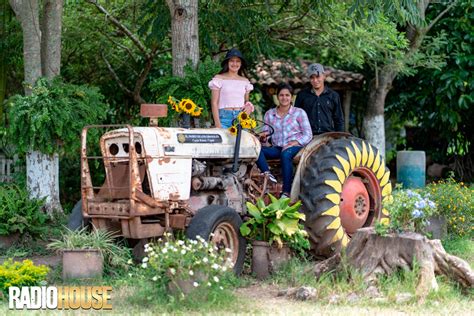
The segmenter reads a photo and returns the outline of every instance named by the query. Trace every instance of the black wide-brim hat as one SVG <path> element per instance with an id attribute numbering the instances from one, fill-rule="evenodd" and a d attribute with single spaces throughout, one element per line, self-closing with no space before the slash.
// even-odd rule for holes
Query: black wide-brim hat
<path id="1" fill-rule="evenodd" d="M 223 67 L 226 61 L 233 57 L 238 57 L 242 62 L 242 67 L 245 68 L 247 67 L 247 63 L 242 54 L 238 49 L 234 48 L 232 48 L 232 49 L 228 51 L 224 59 L 221 64 L 222 68 Z"/>

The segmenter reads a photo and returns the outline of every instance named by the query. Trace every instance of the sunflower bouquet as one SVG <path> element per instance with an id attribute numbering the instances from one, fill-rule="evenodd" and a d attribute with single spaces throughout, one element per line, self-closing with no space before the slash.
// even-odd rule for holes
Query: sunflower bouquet
<path id="1" fill-rule="evenodd" d="M 171 109 L 178 113 L 183 114 L 188 114 L 194 117 L 196 117 L 200 116 L 203 110 L 203 108 L 198 106 L 190 99 L 184 98 L 179 101 L 175 98 L 173 96 L 169 96 L 168 101 L 171 107 Z"/>
<path id="2" fill-rule="evenodd" d="M 250 117 L 250 115 L 244 111 L 243 111 L 238 114 L 237 118 L 229 129 L 229 130 L 232 135 L 236 135 L 238 130 L 237 126 L 239 125 L 244 129 L 252 129 L 256 127 L 256 121 Z"/>

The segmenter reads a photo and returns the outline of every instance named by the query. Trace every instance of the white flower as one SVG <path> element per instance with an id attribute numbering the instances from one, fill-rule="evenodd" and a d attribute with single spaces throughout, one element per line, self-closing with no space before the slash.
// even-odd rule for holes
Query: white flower
<path id="1" fill-rule="evenodd" d="M 152 279 L 153 281 L 157 281 L 158 279 L 157 275 L 156 277 L 155 275 Z"/>
<path id="2" fill-rule="evenodd" d="M 142 265 L 142 268 L 147 268 L 147 263 L 142 263 L 141 267 Z"/>
<path id="3" fill-rule="evenodd" d="M 133 265 L 133 260 L 131 259 L 130 258 L 127 262 L 127 264 L 131 265 L 132 263 Z"/>
<path id="4" fill-rule="evenodd" d="M 148 257 L 144 257 L 142 260 L 143 263 L 145 263 L 149 261 L 149 258 Z"/>
<path id="5" fill-rule="evenodd" d="M 193 276 L 194 274 L 194 273 L 191 269 L 189 272 L 189 275 Z"/>
<path id="6" fill-rule="evenodd" d="M 212 285 L 209 281 L 207 284 L 209 287 L 212 286 Z"/>
<path id="7" fill-rule="evenodd" d="M 184 241 L 183 240 L 179 240 L 177 241 L 178 245 L 184 245 Z"/>
<path id="8" fill-rule="evenodd" d="M 181 254 L 184 254 L 182 255 L 186 254 L 186 250 L 184 249 L 182 249 L 181 252 Z"/>
<path id="9" fill-rule="evenodd" d="M 134 275 L 132 273 L 128 273 L 129 277 L 132 277 Z"/>
<path id="10" fill-rule="evenodd" d="M 221 285 L 219 288 L 219 289 L 223 290 L 224 289 Z"/>
<path id="11" fill-rule="evenodd" d="M 219 278 L 216 276 L 214 276 L 213 279 L 217 284 L 219 282 Z"/>
<path id="12" fill-rule="evenodd" d="M 199 285 L 198 282 L 193 282 L 193 286 L 196 287 L 200 286 Z"/>
<path id="13" fill-rule="evenodd" d="M 204 257 L 202 261 L 205 263 L 207 263 L 209 261 L 207 257 Z"/>
<path id="14" fill-rule="evenodd" d="M 164 254 L 167 253 L 168 249 L 167 251 L 167 248 L 164 248 L 160 251 Z"/>
<path id="15" fill-rule="evenodd" d="M 170 268 L 169 271 L 172 275 L 175 275 L 176 274 L 176 270 L 174 268 Z"/>
<path id="16" fill-rule="evenodd" d="M 230 253 L 232 253 L 232 250 L 229 248 L 225 248 L 225 252 Z"/>
<path id="17" fill-rule="evenodd" d="M 226 266 L 222 266 L 222 271 L 225 272 L 227 271 L 227 267 Z"/>
<path id="18" fill-rule="evenodd" d="M 216 270 L 220 269 L 219 268 L 219 265 L 215 263 L 211 266 L 211 267 Z"/>
<path id="19" fill-rule="evenodd" d="M 173 247 L 172 250 L 173 252 L 177 252 L 179 250 L 177 248 Z"/>

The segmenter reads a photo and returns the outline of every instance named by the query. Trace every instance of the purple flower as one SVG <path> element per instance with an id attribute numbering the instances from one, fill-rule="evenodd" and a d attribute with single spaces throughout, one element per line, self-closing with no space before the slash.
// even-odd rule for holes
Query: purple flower
<path id="1" fill-rule="evenodd" d="M 417 218 L 419 218 L 423 216 L 424 214 L 421 210 L 417 209 L 415 209 L 414 211 L 413 209 L 412 216 L 412 217 L 416 219 Z"/>
<path id="2" fill-rule="evenodd" d="M 411 197 L 415 197 L 419 198 L 421 197 L 420 194 L 411 190 L 407 190 L 406 193 L 407 191 L 407 196 L 411 198 Z"/>
<path id="3" fill-rule="evenodd" d="M 436 205 L 433 201 L 429 200 L 428 199 L 428 203 L 429 207 L 434 209 L 435 207 L 436 209 Z"/>
<path id="4" fill-rule="evenodd" d="M 426 204 L 425 200 L 418 200 L 420 201 L 416 201 L 415 204 L 415 208 L 420 209 L 422 209 L 426 207 L 427 203 Z"/>

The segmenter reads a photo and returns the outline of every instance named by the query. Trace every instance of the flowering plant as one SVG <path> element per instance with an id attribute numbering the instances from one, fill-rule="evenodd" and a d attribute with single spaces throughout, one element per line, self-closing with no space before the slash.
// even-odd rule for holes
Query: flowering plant
<path id="1" fill-rule="evenodd" d="M 157 243 L 151 244 L 146 244 L 144 250 L 147 254 L 142 260 L 141 268 L 149 270 L 152 281 L 168 283 L 177 280 L 192 280 L 194 288 L 207 288 L 218 287 L 223 289 L 220 280 L 227 271 L 232 271 L 232 263 L 229 255 L 232 251 L 227 248 L 219 252 L 217 247 L 206 241 L 201 237 L 197 235 L 197 240 L 171 240 L 165 241 L 160 239 Z M 170 237 L 172 234 L 165 234 L 165 237 Z"/>
<path id="2" fill-rule="evenodd" d="M 252 129 L 256 127 L 256 121 L 252 118 L 250 116 L 247 112 L 243 111 L 238 114 L 237 118 L 233 123 L 233 124 L 229 129 L 229 130 L 232 135 L 236 135 L 237 133 L 237 125 L 240 125 L 242 128 L 247 129 Z"/>
<path id="3" fill-rule="evenodd" d="M 400 188 L 393 192 L 393 198 L 386 202 L 384 206 L 389 212 L 391 217 L 389 223 L 385 224 L 390 230 L 397 231 L 413 231 L 422 232 L 424 227 L 428 224 L 428 218 L 436 211 L 437 205 L 430 198 L 429 194 L 422 191 L 412 190 L 404 190 Z"/>
<path id="4" fill-rule="evenodd" d="M 185 98 L 184 98 L 179 101 L 177 99 L 170 95 L 168 98 L 168 102 L 170 105 L 172 110 L 173 110 L 178 113 L 184 113 L 196 117 L 200 116 L 203 110 L 203 108 L 202 107 L 198 107 L 191 99 Z"/>
<path id="5" fill-rule="evenodd" d="M 452 235 L 465 236 L 474 236 L 474 187 L 468 187 L 464 182 L 457 182 L 452 178 L 429 184 L 426 188 L 430 195 L 432 200 L 434 200 L 438 207 L 437 214 L 446 217 L 448 224 L 448 233 Z"/>

